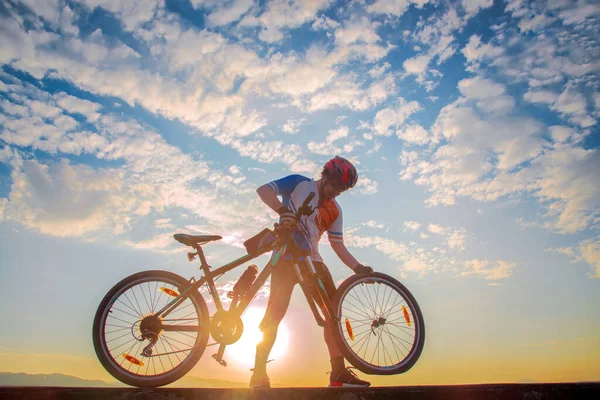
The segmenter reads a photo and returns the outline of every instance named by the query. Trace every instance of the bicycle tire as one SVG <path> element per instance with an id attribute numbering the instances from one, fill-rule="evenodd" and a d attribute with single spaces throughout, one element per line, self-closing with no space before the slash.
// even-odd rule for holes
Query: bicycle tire
<path id="1" fill-rule="evenodd" d="M 414 297 L 407 288 L 394 278 L 382 273 L 375 272 L 367 275 L 353 275 L 344 281 L 337 290 L 333 303 L 338 322 L 332 324 L 333 336 L 339 348 L 346 360 L 356 368 L 366 374 L 389 375 L 404 373 L 414 366 L 423 351 L 425 336 L 425 329 L 423 315 Z M 379 305 L 378 300 L 367 300 L 376 310 L 378 306 L 381 314 L 376 311 L 372 314 L 368 310 L 369 304 L 363 309 L 357 308 L 360 318 L 365 318 L 362 328 L 367 330 L 361 333 L 362 346 L 371 339 L 371 335 L 384 337 L 388 339 L 377 338 L 382 342 L 386 340 L 392 343 L 392 349 L 398 356 L 398 349 L 402 353 L 402 347 L 407 348 L 405 344 L 400 342 L 397 348 L 394 342 L 395 335 L 391 333 L 388 327 L 398 327 L 401 336 L 405 334 L 410 338 L 410 332 L 414 331 L 414 337 L 410 346 L 405 355 L 398 358 L 398 362 L 391 362 L 393 358 L 390 352 L 382 351 L 384 360 L 389 357 L 391 365 L 382 365 L 372 359 L 366 361 L 368 350 L 365 350 L 365 355 L 360 355 L 362 348 L 357 350 L 351 346 L 354 341 L 354 347 L 359 347 L 351 327 L 346 326 L 345 313 L 351 316 L 353 311 L 349 311 L 348 305 L 351 301 L 355 301 L 350 295 L 357 288 L 364 290 L 360 285 L 365 284 L 383 284 L 389 288 L 390 298 L 394 291 L 402 302 L 395 304 L 398 300 L 394 298 L 394 306 L 387 315 L 383 310 L 384 300 Z M 377 290 L 375 296 L 379 296 L 379 288 Z M 388 297 L 386 306 L 391 301 Z M 404 319 L 405 326 L 400 325 Z M 378 353 L 378 361 L 382 355 Z M 347 309 L 343 307 L 345 301 Z M 389 289 L 384 289 L 386 294 Z M 385 317 L 382 321 L 379 317 Z M 414 329 L 410 325 L 414 325 Z"/>
<path id="2" fill-rule="evenodd" d="M 106 340 L 107 318 L 113 306 L 122 295 L 139 283 L 152 282 L 163 282 L 171 285 L 180 292 L 191 285 L 188 281 L 179 275 L 166 271 L 152 270 L 134 274 L 117 283 L 106 295 L 101 302 L 98 308 L 94 319 L 92 333 L 94 348 L 99 360 L 103 366 L 113 377 L 126 384 L 138 387 L 154 387 L 163 386 L 176 381 L 182 377 L 192 369 L 201 357 L 206 347 L 209 337 L 209 329 L 210 321 L 208 309 L 205 300 L 198 291 L 192 291 L 189 298 L 198 316 L 198 326 L 207 327 L 198 332 L 195 342 L 182 362 L 170 370 L 156 375 L 141 375 L 125 369 L 112 355 Z M 148 361 L 147 371 L 152 362 Z M 134 331 L 135 322 L 132 328 L 132 335 Z"/>

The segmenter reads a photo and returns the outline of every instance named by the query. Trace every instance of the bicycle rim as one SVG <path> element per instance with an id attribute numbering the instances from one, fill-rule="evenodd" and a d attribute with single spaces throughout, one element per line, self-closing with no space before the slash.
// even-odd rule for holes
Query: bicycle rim
<path id="1" fill-rule="evenodd" d="M 384 375 L 404 372 L 409 369 L 420 355 L 424 339 L 424 327 L 420 310 L 413 297 L 403 286 L 383 277 L 366 276 L 345 287 L 340 287 L 339 300 L 337 304 L 338 326 L 343 345 L 351 356 L 349 359 L 353 365 L 364 372 Z"/>
<path id="2" fill-rule="evenodd" d="M 182 283 L 166 276 L 145 276 L 128 283 L 119 288 L 102 314 L 100 324 L 101 349 L 111 369 L 117 372 L 121 381 L 124 376 L 126 383 L 134 382 L 135 386 L 147 384 L 152 387 L 152 382 L 167 381 L 172 376 L 179 375 L 182 369 L 189 370 L 197 361 L 193 355 L 201 346 L 203 351 L 203 334 L 200 329 L 193 331 L 158 331 L 157 342 L 152 348 L 152 354 L 148 356 L 141 355 L 143 350 L 150 342 L 148 339 L 142 340 L 142 327 L 145 321 L 145 328 L 151 327 L 154 313 L 162 308 L 183 290 Z M 201 305 L 194 296 L 190 296 L 165 318 L 159 321 L 166 325 L 191 326 L 203 327 L 204 318 Z"/>

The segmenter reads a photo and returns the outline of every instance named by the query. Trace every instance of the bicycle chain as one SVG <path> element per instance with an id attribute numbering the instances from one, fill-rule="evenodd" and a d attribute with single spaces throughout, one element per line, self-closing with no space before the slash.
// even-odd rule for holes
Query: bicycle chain
<path id="1" fill-rule="evenodd" d="M 148 357 L 156 357 L 160 356 L 173 354 L 191 351 L 195 348 L 199 347 L 203 347 L 201 346 L 195 346 L 188 349 L 181 350 L 164 353 L 154 354 L 153 354 Z M 161 321 L 178 321 L 193 320 L 197 320 L 197 318 L 180 318 L 176 319 L 165 319 Z M 206 347 L 213 346 L 219 343 L 213 343 L 211 344 L 207 344 Z"/>
<path id="2" fill-rule="evenodd" d="M 191 351 L 192 349 L 201 347 L 203 346 L 194 346 L 194 347 L 187 349 L 170 352 L 165 353 L 153 354 L 148 357 L 156 357 L 166 355 Z M 206 347 L 217 345 L 219 343 L 210 343 L 212 344 L 207 344 Z"/>

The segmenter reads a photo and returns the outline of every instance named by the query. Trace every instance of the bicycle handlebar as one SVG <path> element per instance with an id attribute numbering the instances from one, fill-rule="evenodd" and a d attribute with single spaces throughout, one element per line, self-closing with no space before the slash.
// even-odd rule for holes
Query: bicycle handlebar
<path id="1" fill-rule="evenodd" d="M 278 238 L 280 243 L 289 245 L 293 243 L 292 253 L 296 253 L 299 249 L 294 239 L 291 234 L 293 228 L 297 226 L 291 226 L 285 223 L 281 224 L 275 223 L 274 226 L 274 230 L 275 234 Z M 316 192 L 311 192 L 305 199 L 301 206 L 297 209 L 296 217 L 298 223 L 303 215 L 309 216 L 312 215 L 316 208 L 309 206 L 310 201 L 316 196 Z"/>

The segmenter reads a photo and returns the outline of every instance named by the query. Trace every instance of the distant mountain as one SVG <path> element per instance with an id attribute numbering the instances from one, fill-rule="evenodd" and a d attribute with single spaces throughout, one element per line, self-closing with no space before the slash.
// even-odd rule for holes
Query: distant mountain
<path id="1" fill-rule="evenodd" d="M 99 380 L 87 380 L 72 376 L 60 374 L 36 374 L 16 373 L 0 372 L 0 386 L 54 386 L 77 387 L 112 387 L 127 386 L 117 381 L 111 382 L 107 382 Z M 191 376 L 187 376 L 180 379 L 174 383 L 169 385 L 171 387 L 196 388 L 248 388 L 246 383 L 215 379 L 209 379 Z"/>
<path id="2" fill-rule="evenodd" d="M 530 379 L 520 379 L 517 383 L 529 384 L 530 383 L 538 383 L 537 381 Z"/>
<path id="3" fill-rule="evenodd" d="M 167 386 L 169 387 L 199 388 L 201 387 L 210 388 L 249 388 L 247 383 L 227 381 L 226 380 L 210 379 L 190 376 L 186 376 L 171 384 Z"/>
<path id="4" fill-rule="evenodd" d="M 120 386 L 121 384 L 116 383 L 112 384 L 99 380 L 88 380 L 61 374 L 37 374 L 15 373 L 0 372 L 0 386 L 59 386 L 82 387 L 103 387 Z"/>

